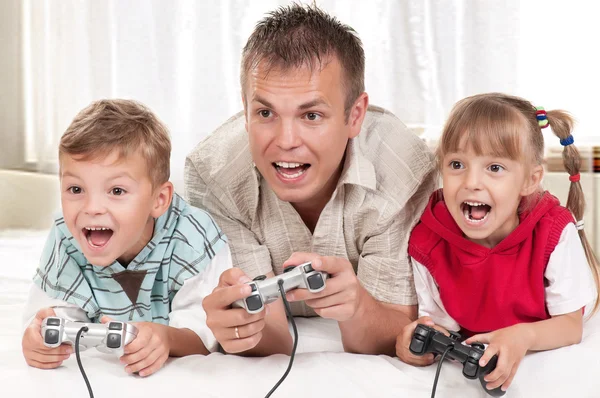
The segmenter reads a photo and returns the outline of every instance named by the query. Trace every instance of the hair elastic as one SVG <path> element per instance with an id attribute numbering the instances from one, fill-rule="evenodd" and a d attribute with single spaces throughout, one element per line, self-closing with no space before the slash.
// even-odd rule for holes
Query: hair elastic
<path id="1" fill-rule="evenodd" d="M 576 173 L 578 174 L 571 175 L 569 176 L 569 180 L 572 182 L 579 182 L 580 180 L 580 173 Z"/>
<path id="2" fill-rule="evenodd" d="M 542 129 L 547 127 L 549 126 L 549 122 L 547 118 L 547 114 L 543 107 L 540 106 L 535 108 L 536 110 L 536 118 L 538 122 L 538 124 Z"/>
<path id="3" fill-rule="evenodd" d="M 563 139 L 560 139 L 560 144 L 564 146 L 566 146 L 570 145 L 574 143 L 574 139 L 572 135 L 569 135 L 569 136 Z"/>
<path id="4" fill-rule="evenodd" d="M 578 221 L 577 221 L 575 225 L 577 230 L 583 230 L 584 228 L 584 220 L 582 219 Z"/>

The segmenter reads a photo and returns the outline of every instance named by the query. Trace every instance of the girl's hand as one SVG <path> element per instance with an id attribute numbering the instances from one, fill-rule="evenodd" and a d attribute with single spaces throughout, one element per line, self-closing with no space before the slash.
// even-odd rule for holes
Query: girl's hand
<path id="1" fill-rule="evenodd" d="M 484 354 L 479 362 L 480 366 L 485 366 L 496 353 L 499 356 L 495 370 L 483 378 L 488 383 L 486 389 L 493 389 L 500 386 L 503 391 L 507 390 L 512 382 L 521 361 L 531 346 L 531 332 L 526 324 L 518 324 L 489 333 L 476 335 L 466 340 L 466 344 L 477 342 L 488 344 Z"/>
<path id="2" fill-rule="evenodd" d="M 430 317 L 426 316 L 420 318 L 404 327 L 401 333 L 397 338 L 396 345 L 396 354 L 399 358 L 399 359 L 408 364 L 415 366 L 426 366 L 431 365 L 434 361 L 434 356 L 432 353 L 428 353 L 422 356 L 418 356 L 411 353 L 409 348 L 413 334 L 418 324 L 422 324 L 436 329 L 447 335 L 450 335 L 448 331 L 440 326 L 435 325 L 433 321 Z"/>

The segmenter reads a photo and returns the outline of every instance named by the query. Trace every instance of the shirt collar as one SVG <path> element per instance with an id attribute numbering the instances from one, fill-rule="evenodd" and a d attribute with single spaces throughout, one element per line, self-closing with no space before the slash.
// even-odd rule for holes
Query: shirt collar
<path id="1" fill-rule="evenodd" d="M 358 185 L 371 190 L 376 190 L 377 180 L 374 166 L 370 160 L 369 160 L 361 153 L 357 138 L 353 138 L 348 141 L 348 144 L 346 150 L 343 169 L 338 183 L 338 187 L 344 184 Z"/>

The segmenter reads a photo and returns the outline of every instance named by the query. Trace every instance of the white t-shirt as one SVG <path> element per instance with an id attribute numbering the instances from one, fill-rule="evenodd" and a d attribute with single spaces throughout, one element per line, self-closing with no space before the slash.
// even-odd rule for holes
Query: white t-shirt
<path id="1" fill-rule="evenodd" d="M 595 282 L 576 228 L 573 223 L 569 223 L 562 232 L 559 241 L 551 255 L 544 275 L 547 282 L 545 293 L 546 305 L 551 316 L 555 316 L 570 313 L 588 305 L 593 306 L 596 295 L 596 289 Z M 447 312 L 441 300 L 437 284 L 427 268 L 415 260 L 411 258 L 419 308 L 419 317 L 428 316 L 432 318 L 433 322 L 451 331 L 460 331 L 460 326 Z"/>
<path id="2" fill-rule="evenodd" d="M 202 306 L 203 299 L 212 292 L 217 285 L 221 274 L 226 270 L 232 268 L 232 260 L 229 247 L 227 245 L 218 251 L 209 264 L 204 268 L 203 272 L 186 280 L 173 299 L 169 316 L 169 326 L 177 328 L 186 328 L 192 330 L 198 335 L 209 352 L 215 352 L 218 348 L 218 343 L 212 332 L 206 324 L 206 314 Z M 50 297 L 36 285 L 32 284 L 24 311 L 24 326 L 27 327 L 40 309 L 51 307 L 55 310 L 56 316 L 71 321 L 90 322 L 85 311 L 76 305 Z"/>

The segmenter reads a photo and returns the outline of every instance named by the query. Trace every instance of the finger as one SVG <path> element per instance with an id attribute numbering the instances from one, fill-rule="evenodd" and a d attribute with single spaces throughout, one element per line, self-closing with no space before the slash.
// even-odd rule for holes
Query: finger
<path id="1" fill-rule="evenodd" d="M 49 354 L 37 352 L 32 350 L 27 353 L 26 356 L 29 359 L 41 363 L 54 363 L 61 362 L 68 359 L 71 355 L 63 354 Z"/>
<path id="2" fill-rule="evenodd" d="M 337 318 L 341 314 L 347 314 L 351 312 L 350 307 L 344 304 L 340 304 L 342 305 L 337 305 L 325 308 L 313 309 L 317 314 L 323 318 L 327 318 L 332 319 Z"/>
<path id="3" fill-rule="evenodd" d="M 484 380 L 489 383 L 494 383 L 494 388 L 500 386 L 508 377 L 512 368 L 513 363 L 511 363 L 507 355 L 499 355 L 496 367 L 492 372 L 484 377 Z"/>
<path id="4" fill-rule="evenodd" d="M 45 363 L 44 362 L 40 362 L 32 359 L 26 359 L 27 364 L 30 366 L 41 369 L 53 369 L 59 367 L 62 363 L 62 361 Z"/>
<path id="5" fill-rule="evenodd" d="M 241 339 L 235 339 L 221 342 L 223 348 L 226 352 L 231 354 L 236 353 L 243 352 L 255 347 L 259 343 L 262 338 L 262 331 L 249 337 Z"/>
<path id="6" fill-rule="evenodd" d="M 318 309 L 331 307 L 343 304 L 349 301 L 348 298 L 349 295 L 344 292 L 340 292 L 332 295 L 329 295 L 325 297 L 313 299 L 305 300 L 306 304 L 314 309 Z"/>
<path id="7" fill-rule="evenodd" d="M 406 356 L 409 362 L 406 362 L 416 366 L 428 366 L 434 363 L 435 359 L 435 356 L 431 353 L 426 354 L 422 356 L 416 356 L 409 352 L 408 352 Z"/>
<path id="8" fill-rule="evenodd" d="M 267 312 L 266 310 L 255 314 L 249 314 L 245 309 L 239 308 L 224 310 L 220 315 L 219 326 L 228 328 L 229 327 L 238 327 L 252 323 L 256 322 L 265 318 Z"/>
<path id="9" fill-rule="evenodd" d="M 120 361 L 123 364 L 127 365 L 131 365 L 139 362 L 143 360 L 149 356 L 151 352 L 153 352 L 158 347 L 152 344 L 148 344 L 137 351 L 132 353 L 121 356 Z"/>
<path id="10" fill-rule="evenodd" d="M 307 262 L 311 262 L 314 269 L 316 264 L 322 262 L 322 257 L 317 254 L 313 253 L 303 252 L 294 252 L 290 257 L 290 258 L 283 263 L 283 268 L 286 268 L 290 266 L 296 266 Z"/>
<path id="11" fill-rule="evenodd" d="M 39 320 L 43 320 L 48 317 L 54 317 L 56 316 L 55 312 L 53 308 L 43 308 L 37 312 L 35 318 Z"/>
<path id="12" fill-rule="evenodd" d="M 473 342 L 477 342 L 485 344 L 489 344 L 491 339 L 491 333 L 487 333 L 483 334 L 477 334 L 469 338 L 464 342 L 467 344 L 472 344 Z"/>
<path id="13" fill-rule="evenodd" d="M 519 365 L 519 363 L 515 363 L 508 378 L 507 379 L 502 385 L 502 390 L 505 391 L 509 388 L 512 383 Z"/>
<path id="14" fill-rule="evenodd" d="M 493 345 L 489 345 L 485 350 L 485 351 L 482 357 L 480 358 L 479 363 L 480 366 L 486 366 L 492 358 L 494 355 L 498 354 L 499 350 L 498 346 Z M 500 362 L 499 360 L 497 366 L 498 366 Z"/>
<path id="15" fill-rule="evenodd" d="M 289 291 L 286 295 L 286 297 L 290 302 L 295 301 L 306 301 L 320 298 L 333 295 L 342 291 L 345 290 L 348 285 L 348 278 L 340 277 L 335 278 L 327 279 L 325 289 L 317 293 L 313 293 L 306 289 L 300 288 Z"/>
<path id="16" fill-rule="evenodd" d="M 68 344 L 62 344 L 57 347 L 47 347 L 44 343 L 41 333 L 40 328 L 35 326 L 30 325 L 27 330 L 23 340 L 23 349 L 37 352 L 44 355 L 62 355 L 71 354 L 73 350 L 72 346 Z"/>
<path id="17" fill-rule="evenodd" d="M 260 332 L 264 329 L 266 323 L 263 318 L 261 320 L 242 326 L 237 327 L 237 336 L 235 332 L 236 328 L 229 328 L 231 331 L 231 340 L 236 339 L 241 339 L 245 338 L 250 337 Z"/>
<path id="18" fill-rule="evenodd" d="M 240 269 L 235 267 L 225 271 L 220 275 L 219 280 L 218 287 L 227 287 L 245 283 L 250 281 L 250 278 Z"/>
<path id="19" fill-rule="evenodd" d="M 168 353 L 163 353 L 161 357 L 160 357 L 150 366 L 144 369 L 142 369 L 139 373 L 140 376 L 145 377 L 150 375 L 156 372 L 161 369 L 168 358 Z"/>
<path id="20" fill-rule="evenodd" d="M 235 284 L 231 286 L 224 287 L 217 289 L 207 296 L 204 299 L 202 303 L 203 307 L 207 312 L 217 309 L 229 308 L 235 301 L 248 297 L 252 291 L 250 285 L 243 283 L 245 284 Z"/>
<path id="21" fill-rule="evenodd" d="M 146 351 L 145 355 L 138 360 L 134 362 L 129 363 L 125 368 L 126 372 L 132 374 L 130 373 L 135 373 L 140 371 L 150 366 L 155 363 L 160 356 L 164 353 L 164 350 L 159 349 L 156 346 L 155 349 L 150 351 Z"/>
<path id="22" fill-rule="evenodd" d="M 104 315 L 105 316 L 102 316 L 100 321 L 101 321 L 102 324 L 108 323 L 114 321 L 114 319 L 108 316 Z"/>
<path id="23" fill-rule="evenodd" d="M 149 330 L 148 326 L 142 326 L 144 323 L 136 325 L 138 329 L 138 333 L 135 339 L 131 342 L 125 346 L 123 351 L 125 355 L 122 356 L 121 359 L 126 355 L 135 353 L 139 351 L 148 345 L 150 341 L 153 334 L 151 330 Z"/>

